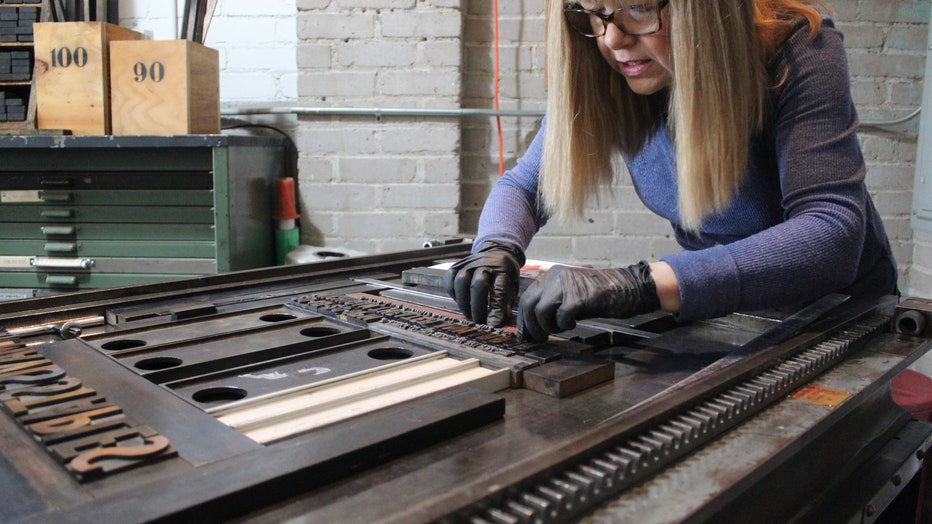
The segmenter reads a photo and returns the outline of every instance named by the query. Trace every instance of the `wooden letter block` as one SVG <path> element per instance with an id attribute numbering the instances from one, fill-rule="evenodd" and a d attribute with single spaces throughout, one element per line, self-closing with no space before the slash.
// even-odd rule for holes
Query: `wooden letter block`
<path id="1" fill-rule="evenodd" d="M 113 114 L 113 135 L 164 134 L 217 134 L 220 130 L 219 73 L 219 53 L 215 50 L 187 40 L 170 40 L 166 41 L 119 41 L 111 43 L 111 95 Z"/>
<path id="2" fill-rule="evenodd" d="M 116 25 L 100 22 L 49 22 L 34 24 L 35 52 L 36 115 L 38 128 L 69 130 L 75 135 L 110 135 L 111 126 L 110 113 L 109 42 L 116 40 L 141 40 L 145 35 Z"/>
<path id="3" fill-rule="evenodd" d="M 525 371 L 523 377 L 527 389 L 558 398 L 566 397 L 599 384 L 614 380 L 614 362 L 583 356 L 578 356 L 554 361 Z"/>

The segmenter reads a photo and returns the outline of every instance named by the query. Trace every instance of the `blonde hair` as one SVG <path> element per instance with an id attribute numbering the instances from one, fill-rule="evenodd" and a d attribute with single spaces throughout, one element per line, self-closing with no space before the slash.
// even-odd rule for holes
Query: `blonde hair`
<path id="1" fill-rule="evenodd" d="M 619 153 L 634 157 L 658 128 L 667 110 L 674 139 L 678 172 L 680 221 L 687 230 L 697 230 L 706 216 L 726 209 L 746 173 L 750 140 L 762 128 L 769 91 L 774 87 L 766 65 L 786 38 L 795 20 L 805 16 L 815 36 L 820 27 L 820 13 L 810 6 L 817 0 L 672 0 L 662 22 L 669 34 L 674 73 L 672 89 L 646 96 L 635 95 L 621 75 L 613 71 L 601 55 L 593 39 L 578 34 L 564 23 L 563 7 L 568 1 L 549 1 L 547 58 L 548 76 L 548 117 L 541 171 L 540 196 L 544 209 L 562 219 L 580 215 L 591 196 L 598 197 L 598 187 L 612 181 L 614 160 Z"/>

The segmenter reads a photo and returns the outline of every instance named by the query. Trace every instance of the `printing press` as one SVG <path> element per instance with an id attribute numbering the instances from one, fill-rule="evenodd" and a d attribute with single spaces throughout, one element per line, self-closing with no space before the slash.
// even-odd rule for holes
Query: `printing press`
<path id="1" fill-rule="evenodd" d="M 513 328 L 495 329 L 465 321 L 441 287 L 442 265 L 468 254 L 469 243 L 454 243 L 399 253 L 348 258 L 0 303 L 0 522 L 148 522 L 153 521 L 316 522 L 873 522 L 920 474 L 932 429 L 892 402 L 890 380 L 929 350 L 932 304 L 893 297 L 866 303 L 834 294 L 798 308 L 737 314 L 705 322 L 679 323 L 666 314 L 588 320 L 542 344 L 519 342 Z"/>

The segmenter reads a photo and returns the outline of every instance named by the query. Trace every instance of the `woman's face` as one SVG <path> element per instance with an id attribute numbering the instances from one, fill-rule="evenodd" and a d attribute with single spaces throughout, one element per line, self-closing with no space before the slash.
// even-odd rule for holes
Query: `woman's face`
<path id="1" fill-rule="evenodd" d="M 649 95 L 671 86 L 673 78 L 673 66 L 669 43 L 669 7 L 665 7 L 661 12 L 662 26 L 660 31 L 651 35 L 634 36 L 624 33 L 613 23 L 608 24 L 603 35 L 595 38 L 601 54 L 612 68 L 625 77 L 631 89 L 637 94 Z M 584 7 L 606 13 L 614 11 L 613 2 L 583 2 Z"/>

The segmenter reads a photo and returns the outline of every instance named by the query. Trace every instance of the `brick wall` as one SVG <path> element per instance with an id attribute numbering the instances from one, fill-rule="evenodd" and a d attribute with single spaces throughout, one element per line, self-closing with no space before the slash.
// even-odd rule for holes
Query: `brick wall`
<path id="1" fill-rule="evenodd" d="M 299 153 L 302 241 L 313 245 L 340 246 L 372 254 L 420 247 L 425 236 L 454 236 L 459 230 L 457 210 L 460 197 L 460 123 L 457 119 L 425 117 L 301 117 L 296 137 Z M 366 108 L 459 108 L 463 80 L 462 11 L 458 0 L 352 0 L 342 1 L 298 0 L 297 32 L 301 42 L 296 52 L 299 71 L 298 94 L 302 106 Z"/>

